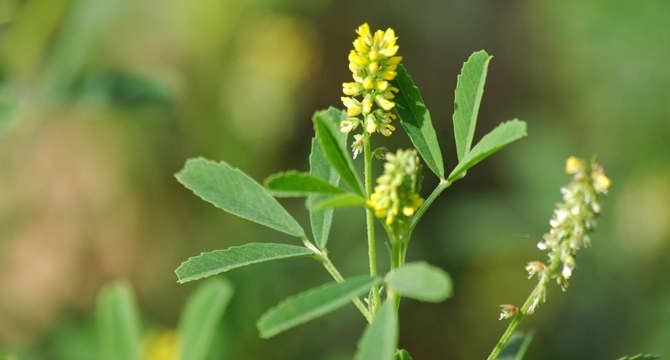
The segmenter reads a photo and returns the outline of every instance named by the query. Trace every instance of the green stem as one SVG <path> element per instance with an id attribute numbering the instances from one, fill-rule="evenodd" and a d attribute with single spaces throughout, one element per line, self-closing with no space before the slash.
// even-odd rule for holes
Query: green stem
<path id="1" fill-rule="evenodd" d="M 341 283 L 345 281 L 345 280 L 341 274 L 329 258 L 326 250 L 320 250 L 305 237 L 302 238 L 302 239 L 305 246 L 314 252 L 318 261 L 322 263 L 325 269 L 326 269 L 336 282 Z M 351 299 L 354 304 L 359 310 L 369 323 L 372 321 L 372 316 L 368 309 L 365 305 L 357 296 Z"/>
<path id="2" fill-rule="evenodd" d="M 453 183 L 445 179 L 441 179 L 440 183 L 438 185 L 425 201 L 421 207 L 417 211 L 412 218 L 410 224 L 409 229 L 406 236 L 406 245 L 409 241 L 411 236 L 414 229 L 424 214 L 441 193 Z"/>
<path id="3" fill-rule="evenodd" d="M 376 250 L 374 232 L 374 217 L 373 210 L 366 207 L 366 222 L 367 230 L 368 250 L 369 260 L 370 276 L 375 277 L 377 276 Z M 366 199 L 369 199 L 372 192 L 372 178 L 371 161 L 372 161 L 370 141 L 370 135 L 365 137 L 364 146 L 364 155 L 365 169 L 364 173 L 365 179 L 365 187 Z M 370 312 L 373 317 L 376 310 L 381 304 L 378 287 L 376 286 L 372 288 L 372 297 L 370 300 Z"/>
<path id="4" fill-rule="evenodd" d="M 506 345 L 512 335 L 526 315 L 530 307 L 534 302 L 536 297 L 540 296 L 543 289 L 553 277 L 553 275 L 560 264 L 560 256 L 554 256 L 547 272 L 543 278 L 538 283 L 526 300 L 522 307 L 512 320 L 503 335 L 487 359 L 488 360 L 495 360 Z"/>

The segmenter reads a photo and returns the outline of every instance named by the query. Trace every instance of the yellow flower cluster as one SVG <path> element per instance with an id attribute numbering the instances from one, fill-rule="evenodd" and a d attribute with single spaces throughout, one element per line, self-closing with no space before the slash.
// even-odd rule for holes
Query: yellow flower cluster
<path id="1" fill-rule="evenodd" d="M 177 360 L 179 357 L 180 346 L 179 335 L 175 330 L 168 330 L 167 331 L 151 332 L 146 336 L 143 342 L 144 352 L 143 360 Z"/>
<path id="2" fill-rule="evenodd" d="M 349 68 L 353 75 L 354 82 L 343 83 L 343 93 L 348 97 L 341 97 L 342 102 L 347 108 L 347 112 L 350 118 L 341 123 L 341 131 L 347 133 L 357 128 L 360 124 L 364 124 L 364 129 L 367 134 L 378 132 L 385 136 L 390 136 L 396 128 L 389 123 L 397 117 L 389 111 L 396 106 L 392 100 L 399 90 L 388 83 L 397 76 L 396 69 L 403 57 L 396 56 L 398 47 L 394 30 L 390 28 L 385 31 L 379 30 L 372 34 L 369 26 L 366 22 L 356 30 L 359 37 L 353 42 L 354 48 L 349 55 Z M 380 109 L 372 110 L 375 103 Z M 361 100 L 355 98 L 361 96 Z"/>
<path id="3" fill-rule="evenodd" d="M 367 204 L 373 208 L 377 217 L 385 219 L 386 226 L 391 226 L 398 219 L 405 220 L 412 216 L 419 208 L 423 203 L 424 200 L 418 195 L 422 178 L 420 170 L 420 161 L 415 149 L 409 149 L 407 150 L 398 150 L 396 154 L 390 153 L 386 154 L 386 162 L 384 165 L 384 173 L 377 180 L 377 185 Z"/>

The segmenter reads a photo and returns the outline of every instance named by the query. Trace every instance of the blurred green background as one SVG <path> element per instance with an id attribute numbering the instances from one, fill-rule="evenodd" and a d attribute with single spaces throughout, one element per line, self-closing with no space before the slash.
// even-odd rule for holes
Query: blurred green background
<path id="1" fill-rule="evenodd" d="M 296 244 L 296 239 L 231 216 L 198 199 L 172 178 L 187 158 L 197 156 L 226 161 L 260 180 L 281 169 L 307 170 L 314 110 L 340 105 L 341 82 L 351 81 L 346 59 L 358 25 L 368 21 L 373 29 L 393 27 L 399 36 L 400 54 L 432 113 L 448 169 L 456 164 L 451 118 L 457 73 L 472 52 L 485 48 L 493 56 L 475 139 L 514 116 L 527 121 L 530 135 L 477 166 L 441 196 L 416 230 L 407 261 L 424 259 L 447 270 L 455 281 L 455 297 L 440 305 L 403 300 L 400 343 L 416 359 L 485 359 L 508 324 L 497 320 L 499 303 L 521 304 L 535 283 L 525 279 L 524 263 L 546 257 L 534 246 L 547 229 L 554 204 L 560 200 L 559 187 L 570 180 L 563 170 L 566 157 L 598 155 L 613 183 L 591 248 L 580 251 L 576 273 L 567 293 L 552 285 L 546 306 L 522 323 L 522 329 L 539 329 L 526 359 L 611 359 L 643 351 L 670 356 L 670 19 L 669 0 L 566 0 L 336 1 L 314 0 L 0 0 L 0 348 L 21 353 L 20 359 L 94 360 L 93 302 L 100 285 L 117 278 L 129 278 L 136 290 L 145 322 L 153 328 L 174 328 L 183 302 L 196 285 L 178 285 L 173 270 L 191 255 L 250 242 L 272 241 Z M 227 275 L 237 289 L 220 333 L 224 359 L 351 359 L 365 322 L 352 306 L 266 341 L 258 338 L 254 323 L 261 313 L 285 297 L 331 280 L 315 260 L 300 259 L 243 268 Z M 365 232 L 362 211 L 336 211 L 329 255 L 347 277 L 367 272 Z M 393 137 L 377 142 L 392 149 L 411 146 L 407 136 L 399 130 Z M 309 222 L 302 200 L 282 201 L 302 224 Z M 425 168 L 424 198 L 437 182 Z"/>

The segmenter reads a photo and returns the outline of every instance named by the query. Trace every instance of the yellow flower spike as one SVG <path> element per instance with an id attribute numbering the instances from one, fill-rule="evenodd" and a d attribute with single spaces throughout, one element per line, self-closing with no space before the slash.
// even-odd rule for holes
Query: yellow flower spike
<path id="1" fill-rule="evenodd" d="M 369 134 L 379 132 L 386 136 L 390 136 L 395 128 L 387 125 L 396 117 L 388 112 L 396 106 L 391 100 L 396 96 L 392 93 L 399 91 L 388 83 L 397 76 L 396 68 L 403 58 L 395 55 L 398 50 L 396 32 L 391 28 L 384 31 L 378 30 L 372 33 L 368 24 L 364 23 L 355 30 L 358 36 L 353 42 L 353 49 L 348 53 L 349 67 L 355 82 L 343 83 L 342 91 L 346 95 L 352 97 L 350 101 L 344 100 L 349 116 L 356 116 L 362 113 L 365 117 L 362 123 L 365 131 Z M 342 126 L 343 131 L 352 131 L 361 121 L 352 126 Z M 354 98 L 361 95 L 360 102 Z M 381 109 L 374 109 L 377 105 Z"/>
<path id="2" fill-rule="evenodd" d="M 570 156 L 566 161 L 566 167 L 565 169 L 566 173 L 571 175 L 581 171 L 584 169 L 584 165 L 585 165 L 583 161 L 573 156 Z"/>

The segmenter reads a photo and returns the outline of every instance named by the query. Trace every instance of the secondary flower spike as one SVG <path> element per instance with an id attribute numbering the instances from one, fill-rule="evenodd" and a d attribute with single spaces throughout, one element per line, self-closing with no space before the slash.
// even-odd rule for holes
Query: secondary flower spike
<path id="1" fill-rule="evenodd" d="M 420 188 L 422 179 L 420 161 L 415 149 L 409 149 L 407 150 L 398 150 L 395 154 L 388 152 L 385 156 L 387 161 L 384 165 L 384 173 L 377 180 L 377 185 L 367 204 L 373 208 L 377 217 L 384 219 L 387 226 L 391 226 L 397 222 L 404 223 L 417 211 L 424 201 L 419 195 Z"/>
<path id="2" fill-rule="evenodd" d="M 589 234 L 595 230 L 597 217 L 600 213 L 602 200 L 607 193 L 611 183 L 600 164 L 593 162 L 589 164 L 584 160 L 573 157 L 569 157 L 566 162 L 566 173 L 573 176 L 573 180 L 566 186 L 561 189 L 563 201 L 557 205 L 550 223 L 551 228 L 537 245 L 539 249 L 548 251 L 549 260 L 546 264 L 536 261 L 530 262 L 526 267 L 530 278 L 536 275 L 539 281 L 537 286 L 520 311 L 530 315 L 546 301 L 546 285 L 554 278 L 564 291 L 568 288 L 568 281 L 576 267 L 575 255 L 578 249 L 591 245 Z M 502 305 L 501 319 L 513 317 L 516 313 L 509 310 L 509 305 Z"/>
<path id="3" fill-rule="evenodd" d="M 349 118 L 341 123 L 341 131 L 347 133 L 355 129 L 362 124 L 365 136 L 377 132 L 389 137 L 396 128 L 389 123 L 397 117 L 389 111 L 396 106 L 392 100 L 399 90 L 388 83 L 398 75 L 395 70 L 402 59 L 400 56 L 395 56 L 399 48 L 394 30 L 390 28 L 385 31 L 379 30 L 372 34 L 369 26 L 366 22 L 355 31 L 360 36 L 353 42 L 354 48 L 349 55 L 349 68 L 353 75 L 354 82 L 343 83 L 343 93 L 348 96 L 340 98 L 347 109 Z"/>

